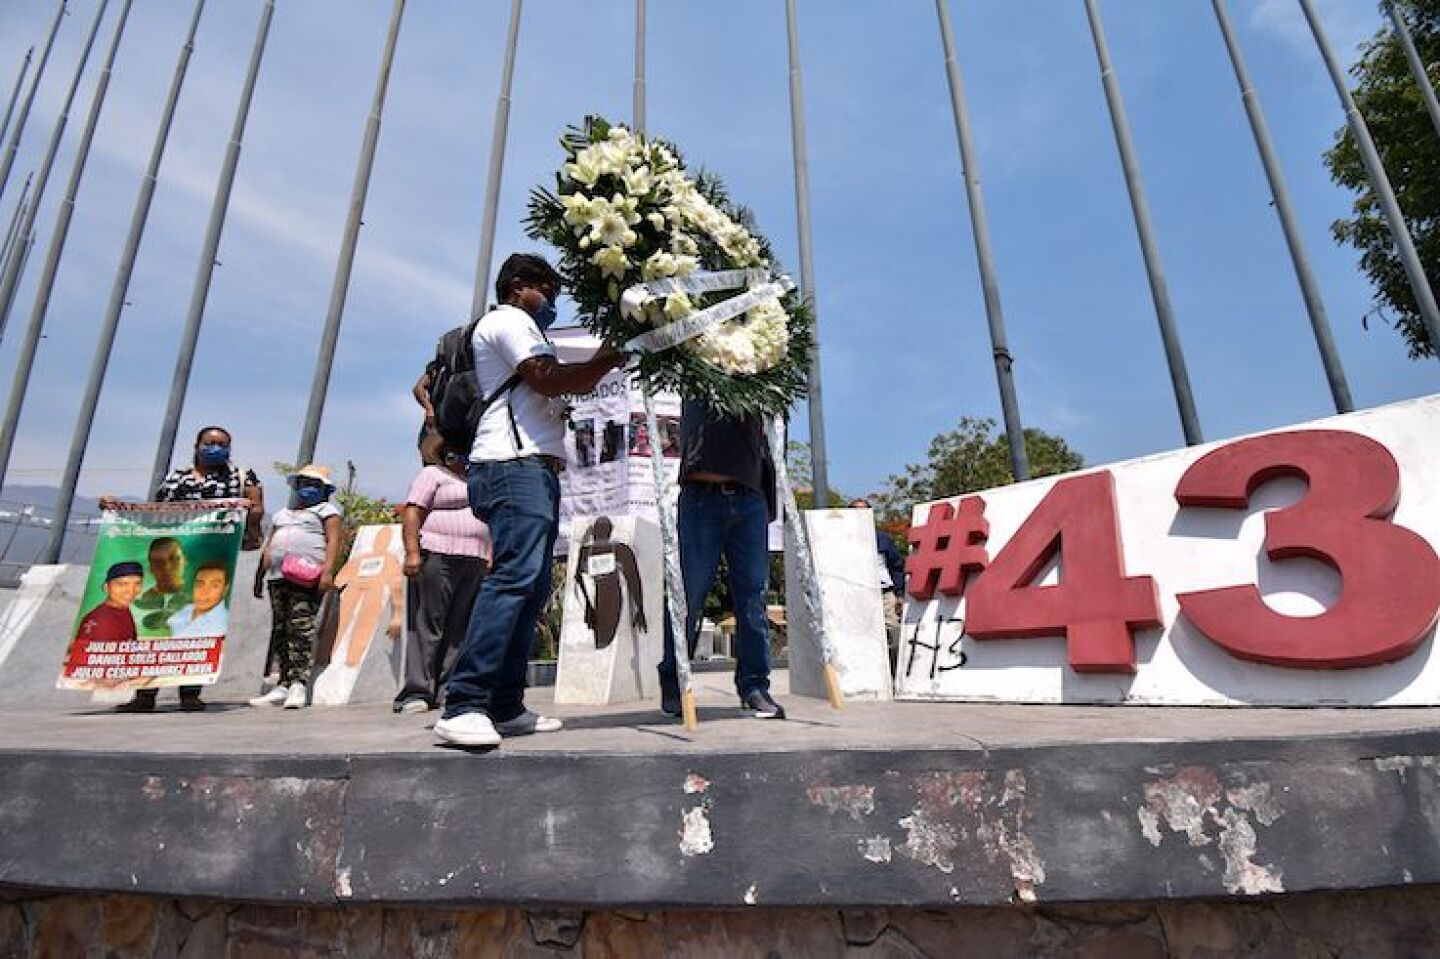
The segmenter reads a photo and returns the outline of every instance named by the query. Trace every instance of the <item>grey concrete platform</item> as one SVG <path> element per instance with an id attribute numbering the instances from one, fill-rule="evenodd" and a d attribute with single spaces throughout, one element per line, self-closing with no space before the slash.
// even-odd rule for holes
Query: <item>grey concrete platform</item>
<path id="1" fill-rule="evenodd" d="M 86 702 L 0 711 L 0 888 L 113 891 L 273 902 L 493 903 L 611 908 L 667 906 L 945 905 L 1245 896 L 1440 883 L 1440 711 L 1406 709 L 1220 709 L 856 703 L 839 710 L 777 690 L 792 717 L 783 723 L 754 721 L 738 709 L 726 675 L 699 674 L 701 727 L 693 733 L 649 707 L 552 707 L 546 689 L 532 691 L 531 705 L 568 721 L 562 733 L 511 740 L 488 754 L 439 748 L 429 729 L 437 714 L 400 716 L 376 705 L 285 712 L 217 700 L 207 714 L 181 714 L 165 694 L 155 715 L 115 715 Z"/>

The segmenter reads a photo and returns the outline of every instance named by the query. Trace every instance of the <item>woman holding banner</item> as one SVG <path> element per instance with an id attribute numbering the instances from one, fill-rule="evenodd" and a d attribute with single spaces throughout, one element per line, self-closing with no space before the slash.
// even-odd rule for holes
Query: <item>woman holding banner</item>
<path id="1" fill-rule="evenodd" d="M 241 549 L 257 549 L 261 541 L 260 525 L 264 514 L 263 489 L 254 471 L 233 465 L 231 461 L 232 436 L 227 429 L 217 426 L 207 426 L 197 433 L 191 466 L 173 469 L 154 492 L 152 500 L 156 502 L 176 502 L 243 498 L 250 501 Z M 129 702 L 116 707 L 117 711 L 129 713 L 153 711 L 159 691 L 155 689 L 140 689 Z M 203 711 L 207 706 L 200 697 L 201 686 L 181 686 L 180 705 L 184 711 Z M 113 497 L 102 497 L 100 504 L 104 509 Z"/>

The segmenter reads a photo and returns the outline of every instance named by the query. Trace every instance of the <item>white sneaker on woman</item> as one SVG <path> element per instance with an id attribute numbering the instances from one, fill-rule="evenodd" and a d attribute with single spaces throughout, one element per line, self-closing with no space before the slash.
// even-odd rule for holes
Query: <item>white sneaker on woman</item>
<path id="1" fill-rule="evenodd" d="M 501 741 L 501 736 L 487 715 L 479 712 L 469 712 L 447 719 L 441 719 L 434 725 L 434 732 L 441 739 L 451 744 L 468 747 L 498 746 Z"/>
<path id="2" fill-rule="evenodd" d="M 264 706 L 269 705 L 278 706 L 283 704 L 287 698 L 288 688 L 284 685 L 277 685 L 264 694 L 249 699 L 248 703 L 252 706 Z"/>
<path id="3" fill-rule="evenodd" d="M 283 701 L 283 708 L 290 709 L 304 708 L 307 704 L 307 688 L 305 683 L 294 683 L 289 688 L 288 692 Z"/>

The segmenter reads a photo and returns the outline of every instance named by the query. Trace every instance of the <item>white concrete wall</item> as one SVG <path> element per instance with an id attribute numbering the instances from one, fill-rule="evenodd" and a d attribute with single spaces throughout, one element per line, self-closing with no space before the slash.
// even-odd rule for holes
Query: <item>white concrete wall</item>
<path id="1" fill-rule="evenodd" d="M 1176 594 L 1256 582 L 1268 607 L 1290 616 L 1316 616 L 1334 603 L 1342 588 L 1339 575 L 1328 565 L 1308 558 L 1271 563 L 1263 552 L 1263 512 L 1299 501 L 1306 491 L 1305 482 L 1291 478 L 1273 479 L 1255 490 L 1249 511 L 1179 508 L 1173 494 L 1181 475 L 1202 456 L 1229 440 L 1108 466 L 1114 477 L 1126 575 L 1153 575 L 1159 589 L 1163 628 L 1136 630 L 1136 674 L 1079 674 L 1068 667 L 1064 637 L 978 641 L 963 633 L 966 600 L 937 595 L 928 602 L 908 600 L 896 679 L 898 698 L 1031 702 L 1321 705 L 1415 705 L 1440 703 L 1440 657 L 1436 657 L 1433 624 L 1418 649 L 1405 659 L 1385 665 L 1341 670 L 1298 670 L 1258 664 L 1234 657 L 1198 632 L 1180 615 Z M 1392 519 L 1440 549 L 1440 396 L 1433 396 L 1290 428 L 1345 430 L 1371 437 L 1386 447 L 1398 462 L 1401 475 L 1400 501 Z M 982 493 L 990 526 L 988 553 L 993 559 L 1057 481 L 1051 477 Z M 1055 583 L 1063 576 L 1063 564 L 1044 573 L 1040 582 Z M 910 644 L 915 636 L 941 648 L 938 654 Z M 917 505 L 913 521 L 922 525 L 932 504 Z"/>
<path id="2" fill-rule="evenodd" d="M 890 700 L 892 694 L 873 517 L 871 510 L 834 509 L 803 512 L 822 597 L 822 621 L 834 651 L 841 692 L 848 700 Z M 803 595 L 801 573 L 792 543 L 786 543 L 786 599 L 790 688 L 793 694 L 824 698 L 827 694 L 823 673 L 824 660 Z"/>

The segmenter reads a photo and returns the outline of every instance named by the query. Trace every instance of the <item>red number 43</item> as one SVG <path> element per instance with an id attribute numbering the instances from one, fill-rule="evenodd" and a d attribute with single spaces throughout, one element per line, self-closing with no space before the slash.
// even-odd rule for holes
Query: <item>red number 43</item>
<path id="1" fill-rule="evenodd" d="M 1181 611 L 1202 634 L 1238 658 L 1290 668 L 1329 669 L 1371 666 L 1404 658 L 1416 648 L 1440 613 L 1440 558 L 1421 536 L 1389 521 L 1399 498 L 1399 469 L 1392 455 L 1379 442 L 1350 432 L 1316 430 L 1271 434 L 1227 444 L 1198 459 L 1181 478 L 1174 495 L 1182 507 L 1246 510 L 1252 492 L 1265 481 L 1285 474 L 1305 478 L 1309 488 L 1302 501 L 1266 514 L 1265 552 L 1272 562 L 1306 556 L 1329 564 L 1342 576 L 1340 600 L 1320 616 L 1293 617 L 1267 607 L 1253 583 L 1178 595 Z M 1105 471 L 1058 481 L 968 591 L 966 632 L 979 641 L 1065 635 L 1070 666 L 1079 672 L 1134 672 L 1134 630 L 1161 625 L 1157 588 L 1150 575 L 1126 576 L 1118 524 L 1113 477 Z M 1062 566 L 1059 585 L 1033 585 L 1040 572 L 1057 556 Z"/>

